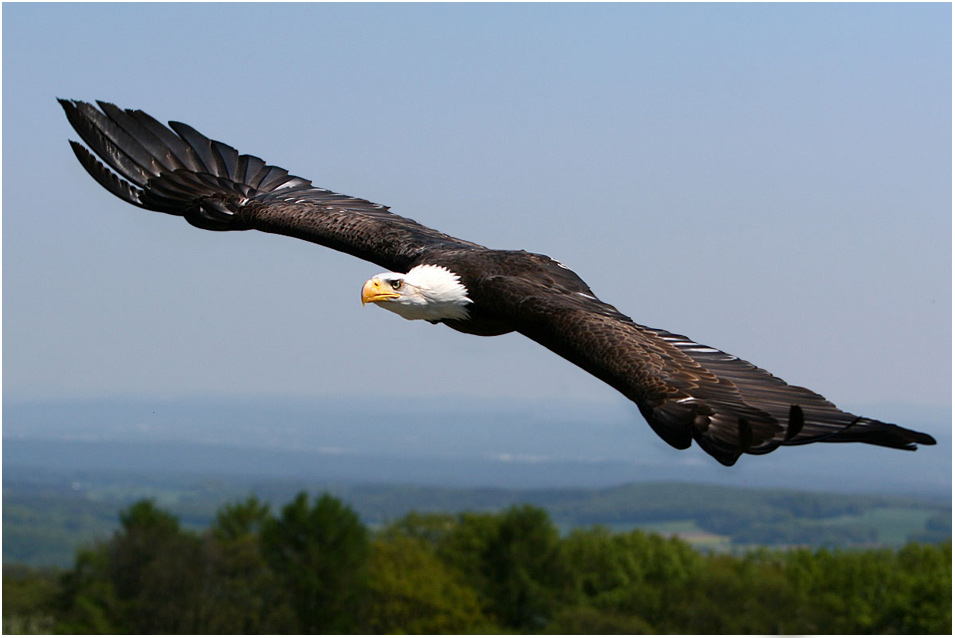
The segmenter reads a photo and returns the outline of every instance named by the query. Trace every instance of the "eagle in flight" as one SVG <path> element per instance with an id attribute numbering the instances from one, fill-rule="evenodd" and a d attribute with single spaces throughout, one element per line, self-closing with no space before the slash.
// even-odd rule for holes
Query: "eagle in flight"
<path id="1" fill-rule="evenodd" d="M 599 298 L 576 273 L 548 256 L 515 250 L 495 250 L 445 234 L 390 212 L 388 207 L 313 186 L 311 182 L 205 136 L 184 123 L 170 122 L 168 128 L 141 110 L 124 110 L 110 103 L 59 100 L 69 121 L 87 146 L 71 140 L 76 157 L 94 179 L 114 195 L 137 207 L 183 217 L 192 225 L 213 231 L 256 230 L 299 238 L 353 255 L 387 269 L 364 283 L 360 298 L 404 317 L 444 324 L 461 332 L 488 337 L 518 331 L 615 388 L 635 403 L 653 430 L 672 447 L 685 450 L 694 442 L 723 465 L 733 465 L 742 454 L 765 454 L 779 447 L 817 442 L 859 442 L 906 450 L 936 443 L 932 436 L 843 411 L 817 393 L 788 383 L 742 359 L 668 331 L 643 326 Z"/>

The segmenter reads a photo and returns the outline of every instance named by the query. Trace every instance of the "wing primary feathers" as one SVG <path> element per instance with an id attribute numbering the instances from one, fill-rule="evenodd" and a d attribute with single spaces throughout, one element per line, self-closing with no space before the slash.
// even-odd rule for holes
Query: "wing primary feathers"
<path id="1" fill-rule="evenodd" d="M 254 177 L 265 165 L 264 161 L 257 157 L 248 155 L 239 155 L 236 172 L 237 178 L 242 183 L 251 185 Z"/>
<path id="2" fill-rule="evenodd" d="M 212 141 L 201 134 L 189 125 L 180 122 L 170 121 L 168 126 L 175 132 L 186 142 L 188 146 L 194 153 L 200 164 L 201 171 L 220 175 L 223 168 L 216 160 L 216 156 L 212 149 Z"/>
<path id="3" fill-rule="evenodd" d="M 201 166 L 188 145 L 171 130 L 151 116 L 140 110 L 127 110 L 126 113 L 141 126 L 144 131 L 148 132 L 152 143 L 149 147 L 158 161 L 169 171 L 180 169 L 195 171 L 201 170 Z"/>
<path id="4" fill-rule="evenodd" d="M 311 182 L 254 156 L 241 154 L 231 146 L 208 138 L 187 124 L 171 121 L 168 127 L 142 111 L 122 109 L 105 101 L 95 106 L 87 102 L 59 99 L 69 121 L 86 146 L 74 144 L 74 153 L 90 175 L 109 192 L 138 207 L 184 217 L 191 225 L 210 230 L 256 230 L 298 238 L 333 248 L 395 271 L 407 272 L 428 250 L 487 250 L 476 244 L 460 240 L 390 212 L 386 206 L 313 186 Z"/>
<path id="5" fill-rule="evenodd" d="M 113 135 L 118 137 L 122 134 L 122 146 L 124 150 L 143 170 L 143 177 L 147 180 L 152 177 L 158 175 L 165 166 L 157 156 L 154 151 L 156 143 L 153 135 L 138 121 L 128 112 L 121 109 L 112 104 L 104 102 L 97 103 L 107 116 L 115 125 Z M 120 144 L 119 140 L 114 140 L 115 144 Z M 119 130 L 125 132 L 120 135 Z"/>
<path id="6" fill-rule="evenodd" d="M 212 144 L 212 148 L 216 156 L 217 162 L 222 168 L 222 173 L 234 182 L 240 182 L 242 181 L 238 173 L 238 161 L 239 155 L 237 150 L 225 144 L 214 141 Z"/>
<path id="7" fill-rule="evenodd" d="M 139 167 L 133 168 L 133 163 L 127 156 L 123 158 L 124 152 L 118 147 L 125 142 L 130 146 L 138 146 L 124 137 L 117 145 L 116 138 L 119 134 L 114 129 L 111 135 L 107 134 L 106 130 L 115 128 L 110 121 L 107 116 L 97 110 L 91 105 L 84 103 L 77 103 L 60 100 L 69 121 L 81 138 L 105 163 L 124 177 L 142 187 L 147 180 Z"/>
<path id="8" fill-rule="evenodd" d="M 76 142 L 70 141 L 71 147 L 80 163 L 93 178 L 102 186 L 110 192 L 127 202 L 136 206 L 142 206 L 141 196 L 143 191 L 130 185 L 130 183 L 120 179 L 83 146 Z"/>

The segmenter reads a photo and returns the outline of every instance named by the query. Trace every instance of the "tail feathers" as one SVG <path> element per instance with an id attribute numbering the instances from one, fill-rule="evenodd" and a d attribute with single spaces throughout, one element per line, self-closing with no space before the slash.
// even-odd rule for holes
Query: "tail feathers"
<path id="1" fill-rule="evenodd" d="M 90 150 L 75 142 L 70 142 L 75 154 L 88 173 L 102 186 L 121 199 L 142 208 L 184 216 L 197 226 L 218 230 L 235 228 L 234 212 L 248 200 L 261 193 L 268 193 L 281 189 L 304 189 L 311 187 L 311 181 L 290 175 L 285 169 L 268 165 L 259 158 L 238 153 L 233 147 L 207 138 L 186 124 L 171 121 L 169 129 L 141 110 L 123 110 L 108 102 L 97 102 L 102 112 L 89 103 L 59 99 L 68 119 Z"/>

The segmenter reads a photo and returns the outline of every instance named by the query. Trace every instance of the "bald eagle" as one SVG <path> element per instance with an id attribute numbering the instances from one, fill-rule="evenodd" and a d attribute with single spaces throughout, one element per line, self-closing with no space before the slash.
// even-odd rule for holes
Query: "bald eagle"
<path id="1" fill-rule="evenodd" d="M 109 103 L 59 100 L 70 123 L 88 147 L 71 140 L 73 151 L 88 173 L 110 193 L 140 208 L 180 216 L 196 227 L 215 231 L 256 230 L 304 239 L 366 260 L 388 270 L 363 283 L 360 299 L 409 319 L 440 323 L 467 334 L 490 336 L 519 332 L 602 380 L 635 403 L 653 430 L 671 446 L 684 450 L 694 442 L 723 465 L 733 465 L 742 454 L 764 454 L 783 446 L 820 442 L 860 442 L 906 450 L 936 443 L 930 435 L 842 411 L 816 392 L 794 386 L 741 359 L 677 334 L 640 325 L 598 297 L 576 273 L 548 256 L 523 251 L 495 250 L 450 236 L 390 212 L 387 207 L 313 186 L 311 182 L 203 135 L 184 123 L 170 122 L 168 128 L 141 110 L 125 110 Z"/>

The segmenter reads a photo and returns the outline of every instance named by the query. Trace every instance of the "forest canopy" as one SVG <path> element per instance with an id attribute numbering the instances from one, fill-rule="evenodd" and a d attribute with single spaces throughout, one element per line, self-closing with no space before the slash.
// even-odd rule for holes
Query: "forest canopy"
<path id="1" fill-rule="evenodd" d="M 372 531 L 346 503 L 326 493 L 310 499 L 304 491 L 277 511 L 254 496 L 221 507 L 210 527 L 199 531 L 185 529 L 176 517 L 144 499 L 120 512 L 120 528 L 109 538 L 80 549 L 71 568 L 62 571 L 4 568 L 3 632 L 110 633 L 740 633 L 951 633 L 951 541 L 934 544 L 910 543 L 900 549 L 754 551 L 741 556 L 702 553 L 681 540 L 637 531 L 615 533 L 603 527 L 578 528 L 562 536 L 544 509 L 518 505 L 496 513 L 411 513 Z"/>

